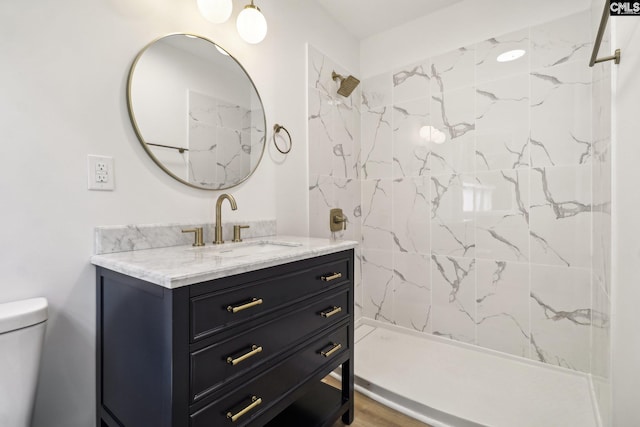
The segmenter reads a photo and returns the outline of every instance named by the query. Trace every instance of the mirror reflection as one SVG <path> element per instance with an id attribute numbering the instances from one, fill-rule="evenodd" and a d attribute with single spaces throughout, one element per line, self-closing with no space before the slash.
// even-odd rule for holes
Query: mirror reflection
<path id="1" fill-rule="evenodd" d="M 161 168 L 175 179 L 193 187 L 212 190 L 224 189 L 235 186 L 248 178 L 259 164 L 264 150 L 266 125 L 262 102 L 252 81 L 242 66 L 230 55 L 214 43 L 202 37 L 185 34 L 175 34 L 163 37 L 151 43 L 139 54 L 131 68 L 128 86 L 129 111 L 134 129 L 146 151 Z"/>

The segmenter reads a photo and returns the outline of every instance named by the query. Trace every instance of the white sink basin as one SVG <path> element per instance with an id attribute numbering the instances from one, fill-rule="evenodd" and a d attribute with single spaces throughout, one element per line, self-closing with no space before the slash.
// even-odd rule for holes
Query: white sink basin
<path id="1" fill-rule="evenodd" d="M 260 254 L 277 253 L 289 250 L 294 247 L 303 245 L 297 242 L 275 241 L 255 241 L 257 242 L 234 243 L 196 248 L 191 248 L 189 250 L 225 258 L 236 258 Z"/>

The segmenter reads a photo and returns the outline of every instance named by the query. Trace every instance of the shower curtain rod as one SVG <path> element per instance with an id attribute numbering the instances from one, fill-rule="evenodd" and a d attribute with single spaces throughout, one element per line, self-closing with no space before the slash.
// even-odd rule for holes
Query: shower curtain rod
<path id="1" fill-rule="evenodd" d="M 600 24 L 594 45 L 590 61 L 588 66 L 592 67 L 597 63 L 614 60 L 616 65 L 620 63 L 621 51 L 620 49 L 616 49 L 613 55 L 601 58 L 597 58 L 598 53 L 602 42 L 602 40 L 609 16 L 610 2 L 609 0 L 605 0 L 605 5 Z"/>

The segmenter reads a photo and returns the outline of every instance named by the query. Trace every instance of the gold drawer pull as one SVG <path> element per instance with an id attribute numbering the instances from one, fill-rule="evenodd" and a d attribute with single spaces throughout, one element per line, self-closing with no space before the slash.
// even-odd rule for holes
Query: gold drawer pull
<path id="1" fill-rule="evenodd" d="M 251 351 L 235 359 L 231 357 L 227 357 L 226 362 L 234 366 L 243 361 L 263 351 L 263 347 L 254 345 L 251 347 Z"/>
<path id="2" fill-rule="evenodd" d="M 335 306 L 330 309 L 326 311 L 320 313 L 320 315 L 324 318 L 328 318 L 342 311 L 342 308 L 340 307 Z"/>
<path id="3" fill-rule="evenodd" d="M 227 311 L 235 314 L 236 313 L 243 310 L 259 305 L 263 303 L 262 299 L 253 298 L 250 302 L 236 307 L 230 306 L 227 307 Z"/>
<path id="4" fill-rule="evenodd" d="M 321 354 L 321 355 L 325 357 L 329 357 L 336 352 L 342 348 L 342 345 L 337 343 L 333 343 L 333 348 L 330 350 L 326 352 L 322 351 Z"/>
<path id="5" fill-rule="evenodd" d="M 327 282 L 338 279 L 342 277 L 342 273 L 338 272 L 337 273 L 333 273 L 328 275 L 321 276 L 321 280 Z"/>
<path id="6" fill-rule="evenodd" d="M 252 402 L 251 404 L 236 414 L 235 415 L 230 412 L 227 412 L 226 416 L 228 420 L 229 419 L 233 422 L 235 422 L 240 418 L 253 409 L 258 406 L 262 403 L 262 399 L 255 396 L 252 396 L 251 400 Z"/>

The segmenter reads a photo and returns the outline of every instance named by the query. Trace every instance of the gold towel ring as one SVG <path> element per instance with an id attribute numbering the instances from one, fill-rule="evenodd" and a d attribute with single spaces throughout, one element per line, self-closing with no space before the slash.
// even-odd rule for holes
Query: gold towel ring
<path id="1" fill-rule="evenodd" d="M 276 148 L 279 152 L 283 154 L 287 154 L 291 151 L 292 145 L 292 139 L 290 134 L 286 128 L 285 127 L 278 124 L 275 124 L 273 128 L 274 132 L 273 137 L 273 141 Z M 279 130 L 284 130 L 286 133 L 289 139 L 289 146 L 287 150 L 286 151 L 281 149 L 278 145 L 277 141 L 276 140 L 276 135 L 281 131 Z"/>

